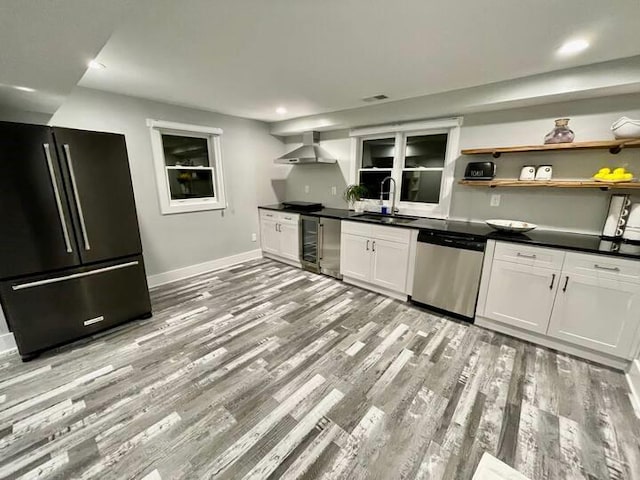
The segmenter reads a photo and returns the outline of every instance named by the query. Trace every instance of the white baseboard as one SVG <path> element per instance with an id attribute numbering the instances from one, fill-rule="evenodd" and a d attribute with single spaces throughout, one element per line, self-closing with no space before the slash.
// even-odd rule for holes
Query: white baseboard
<path id="1" fill-rule="evenodd" d="M 261 258 L 263 253 L 260 249 L 256 249 L 238 254 L 206 262 L 149 276 L 147 278 L 149 288 L 153 288 L 162 285 L 187 278 L 197 275 L 232 266 L 236 264 Z"/>
<path id="2" fill-rule="evenodd" d="M 640 418 L 640 359 L 635 359 L 632 363 L 629 370 L 626 374 L 626 378 L 631 392 L 630 396 L 635 407 L 636 413 Z"/>
<path id="3" fill-rule="evenodd" d="M 408 301 L 408 295 L 406 294 L 387 289 L 376 285 L 346 276 L 344 276 L 342 280 L 346 283 L 390 297 L 402 301 Z"/>
<path id="4" fill-rule="evenodd" d="M 630 365 L 630 360 L 613 356 L 588 349 L 540 334 L 528 331 L 493 320 L 482 316 L 476 315 L 474 325 L 502 333 L 562 352 L 608 366 L 619 370 L 626 371 Z"/>
<path id="5" fill-rule="evenodd" d="M 5 333 L 0 333 L 0 355 L 14 350 L 17 348 L 13 334 L 9 332 Z"/>

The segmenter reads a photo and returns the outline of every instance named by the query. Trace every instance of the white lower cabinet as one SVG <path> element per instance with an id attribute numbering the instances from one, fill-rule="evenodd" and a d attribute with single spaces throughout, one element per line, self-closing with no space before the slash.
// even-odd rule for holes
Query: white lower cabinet
<path id="1" fill-rule="evenodd" d="M 299 215 L 267 210 L 260 210 L 261 248 L 263 252 L 280 258 L 288 261 L 288 263 L 294 263 L 299 264 Z"/>
<path id="2" fill-rule="evenodd" d="M 343 221 L 341 237 L 341 273 L 346 281 L 355 280 L 378 288 L 384 292 L 395 292 L 401 294 L 407 294 L 407 279 L 409 271 L 409 265 L 411 234 L 409 230 L 396 227 L 386 227 L 357 222 L 347 222 Z"/>
<path id="3" fill-rule="evenodd" d="M 280 249 L 279 254 L 283 257 L 295 261 L 299 261 L 300 252 L 299 251 L 299 228 L 298 224 L 291 224 L 283 223 L 279 225 L 280 243 Z"/>
<path id="4" fill-rule="evenodd" d="M 620 357 L 630 357 L 632 348 L 640 319 L 640 285 L 578 274 L 569 274 L 562 277 L 562 287 L 558 293 L 547 333 L 553 337 L 596 350 Z"/>
<path id="5" fill-rule="evenodd" d="M 550 250 L 527 246 L 519 253 L 517 244 L 510 244 L 507 249 L 503 243 L 495 242 L 495 248 L 488 248 L 487 255 L 494 255 L 484 263 L 491 270 L 482 274 L 485 296 L 479 324 L 502 330 L 513 335 L 520 335 L 527 340 L 536 341 L 561 350 L 565 345 L 569 352 L 614 365 L 610 358 L 633 360 L 640 342 L 640 261 L 599 255 L 556 250 L 550 260 L 544 256 Z M 545 265 L 559 266 L 558 269 L 543 267 L 541 259 L 545 260 Z M 516 253 L 508 256 L 503 253 L 512 250 Z M 484 324 L 482 319 L 489 319 L 489 324 Z"/>
<path id="6" fill-rule="evenodd" d="M 485 308 L 485 315 L 490 318 L 510 324 L 528 330 L 540 333 L 546 333 L 550 320 L 555 296 L 560 275 L 560 271 L 508 262 L 494 259 Z"/>
<path id="7" fill-rule="evenodd" d="M 408 267 L 409 249 L 409 245 L 405 244 L 377 239 L 372 241 L 372 257 L 371 280 L 373 283 L 387 289 L 401 292 L 405 292 Z"/>
<path id="8" fill-rule="evenodd" d="M 371 240 L 360 236 L 342 233 L 341 242 L 341 274 L 345 276 L 363 281 L 369 280 L 371 275 L 371 249 L 370 251 Z"/>
<path id="9" fill-rule="evenodd" d="M 261 247 L 264 252 L 274 254 L 278 254 L 280 249 L 280 238 L 278 230 L 278 224 L 276 220 L 268 218 L 263 218 L 261 221 Z"/>

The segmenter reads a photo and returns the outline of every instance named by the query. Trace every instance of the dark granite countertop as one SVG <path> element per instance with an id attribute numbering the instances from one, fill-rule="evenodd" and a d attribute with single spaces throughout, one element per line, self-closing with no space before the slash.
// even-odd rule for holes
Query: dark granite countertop
<path id="1" fill-rule="evenodd" d="M 548 230 L 535 230 L 522 234 L 515 234 L 496 231 L 484 223 L 425 218 L 421 218 L 409 223 L 391 225 L 397 228 L 405 228 L 432 231 L 441 231 L 473 236 L 481 236 L 488 239 L 533 245 L 543 247 L 555 248 L 627 258 L 640 260 L 640 244 L 633 244 L 621 241 L 614 241 L 604 240 L 600 236 Z M 314 212 L 306 212 L 290 209 L 286 209 L 281 205 L 269 205 L 258 207 L 264 209 L 290 212 L 319 217 L 358 221 L 381 225 L 382 223 L 376 220 L 360 218 L 361 213 L 343 209 L 324 208 Z"/>

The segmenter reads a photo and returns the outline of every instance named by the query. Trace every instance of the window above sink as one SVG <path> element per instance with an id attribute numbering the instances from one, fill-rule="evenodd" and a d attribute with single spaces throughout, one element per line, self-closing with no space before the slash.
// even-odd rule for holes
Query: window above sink
<path id="1" fill-rule="evenodd" d="M 381 199 L 381 182 L 389 176 L 395 180 L 397 191 L 390 194 L 395 197 L 395 204 L 401 213 L 423 217 L 447 218 L 449 212 L 455 160 L 459 153 L 458 143 L 461 118 L 419 122 L 413 122 L 408 124 L 357 129 L 350 131 L 355 144 L 356 164 L 354 181 L 366 187 L 369 193 L 367 198 L 377 200 Z M 390 206 L 393 199 L 389 197 L 390 184 L 386 182 L 382 196 L 385 204 Z"/>

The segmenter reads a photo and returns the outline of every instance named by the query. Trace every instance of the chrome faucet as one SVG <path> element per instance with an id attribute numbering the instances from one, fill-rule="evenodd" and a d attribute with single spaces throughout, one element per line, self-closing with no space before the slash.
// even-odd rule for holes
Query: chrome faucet
<path id="1" fill-rule="evenodd" d="M 386 176 L 382 181 L 380 187 L 381 192 L 380 197 L 381 202 L 384 201 L 384 193 L 388 193 L 392 201 L 391 212 L 392 216 L 399 212 L 399 210 L 395 206 L 396 190 L 397 186 L 396 185 L 396 181 L 390 176 Z M 389 192 L 384 192 L 384 183 L 388 180 L 390 180 L 390 188 Z M 393 196 L 391 196 L 391 182 L 393 185 Z"/>

